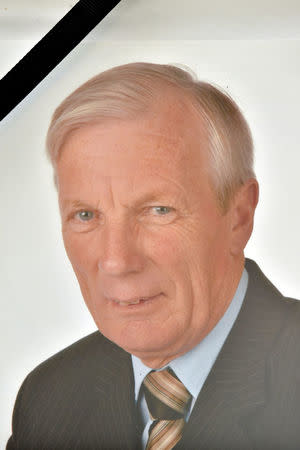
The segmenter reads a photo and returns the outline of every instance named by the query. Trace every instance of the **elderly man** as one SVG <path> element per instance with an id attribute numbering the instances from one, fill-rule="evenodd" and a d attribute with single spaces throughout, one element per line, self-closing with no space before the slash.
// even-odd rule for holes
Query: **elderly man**
<path id="1" fill-rule="evenodd" d="M 76 90 L 55 111 L 48 133 L 47 146 L 54 170 L 61 214 L 63 236 L 66 250 L 79 282 L 82 294 L 99 330 L 67 348 L 40 365 L 28 375 L 19 392 L 14 411 L 13 432 L 6 449 L 172 449 L 300 449 L 300 444 L 299 330 L 300 305 L 297 301 L 284 298 L 265 277 L 253 261 L 245 260 L 243 250 L 252 232 L 254 212 L 258 201 L 258 185 L 254 173 L 251 135 L 245 120 L 233 100 L 212 85 L 195 80 L 191 74 L 173 66 L 144 63 L 134 63 L 111 69 L 95 77 Z"/>

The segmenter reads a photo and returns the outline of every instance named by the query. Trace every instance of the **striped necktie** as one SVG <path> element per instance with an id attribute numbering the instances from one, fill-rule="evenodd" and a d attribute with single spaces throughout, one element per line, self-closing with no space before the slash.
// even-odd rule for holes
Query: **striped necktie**
<path id="1" fill-rule="evenodd" d="M 190 407 L 192 397 L 183 384 L 176 376 L 171 369 L 166 369 L 158 372 L 153 371 L 148 374 L 143 381 L 145 397 L 151 418 L 153 422 L 149 430 L 149 435 L 146 450 L 170 450 L 178 443 L 182 436 L 183 429 L 185 422 L 184 418 Z"/>

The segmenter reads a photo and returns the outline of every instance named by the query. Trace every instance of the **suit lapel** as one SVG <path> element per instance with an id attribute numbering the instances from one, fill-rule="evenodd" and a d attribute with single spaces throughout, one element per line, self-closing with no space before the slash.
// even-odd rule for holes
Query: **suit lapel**
<path id="1" fill-rule="evenodd" d="M 104 352 L 104 357 L 101 363 L 101 372 L 97 375 L 96 385 L 101 411 L 102 411 L 100 428 L 101 434 L 104 437 L 102 445 L 111 445 L 106 448 L 123 449 L 128 449 L 132 450 L 138 448 L 141 431 L 138 424 L 134 395 L 134 381 L 133 372 L 130 355 L 109 341 L 105 341 Z"/>
<path id="2" fill-rule="evenodd" d="M 247 417 L 264 406 L 266 400 L 265 387 L 265 370 L 266 360 L 272 343 L 274 339 L 272 324 L 272 310 L 267 302 L 270 295 L 279 294 L 267 280 L 254 262 L 247 260 L 246 266 L 249 276 L 249 281 L 246 295 L 241 310 L 235 323 L 199 395 L 189 420 L 185 428 L 183 438 L 175 449 L 207 449 L 220 448 L 225 449 L 240 448 L 244 450 L 254 448 L 248 440 L 244 425 L 247 421 Z"/>

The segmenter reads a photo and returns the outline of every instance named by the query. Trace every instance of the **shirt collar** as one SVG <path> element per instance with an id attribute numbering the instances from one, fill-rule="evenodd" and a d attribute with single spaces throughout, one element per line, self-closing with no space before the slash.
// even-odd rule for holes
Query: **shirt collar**
<path id="1" fill-rule="evenodd" d="M 244 299 L 248 282 L 248 272 L 244 269 L 238 286 L 234 296 L 224 315 L 206 337 L 197 345 L 187 353 L 175 359 L 159 370 L 162 370 L 168 367 L 172 368 L 176 375 L 182 382 L 195 399 L 198 395 L 230 331 L 238 315 Z M 135 399 L 138 400 L 140 388 L 144 378 L 152 369 L 142 363 L 140 359 L 131 354 L 133 367 L 135 383 Z"/>

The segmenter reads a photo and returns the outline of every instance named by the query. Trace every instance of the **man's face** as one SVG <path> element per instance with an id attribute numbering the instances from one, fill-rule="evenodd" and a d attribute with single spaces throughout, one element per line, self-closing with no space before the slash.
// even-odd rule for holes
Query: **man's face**
<path id="1" fill-rule="evenodd" d="M 230 214 L 222 215 L 217 206 L 216 197 L 209 181 L 206 141 L 198 116 L 186 106 L 166 102 L 145 116 L 136 120 L 116 121 L 86 126 L 74 132 L 66 141 L 57 165 L 59 200 L 62 218 L 62 229 L 66 250 L 78 279 L 84 299 L 100 331 L 108 338 L 129 352 L 138 356 L 151 367 L 160 366 L 190 349 L 204 337 L 220 318 L 232 296 L 230 241 L 231 233 Z"/>

